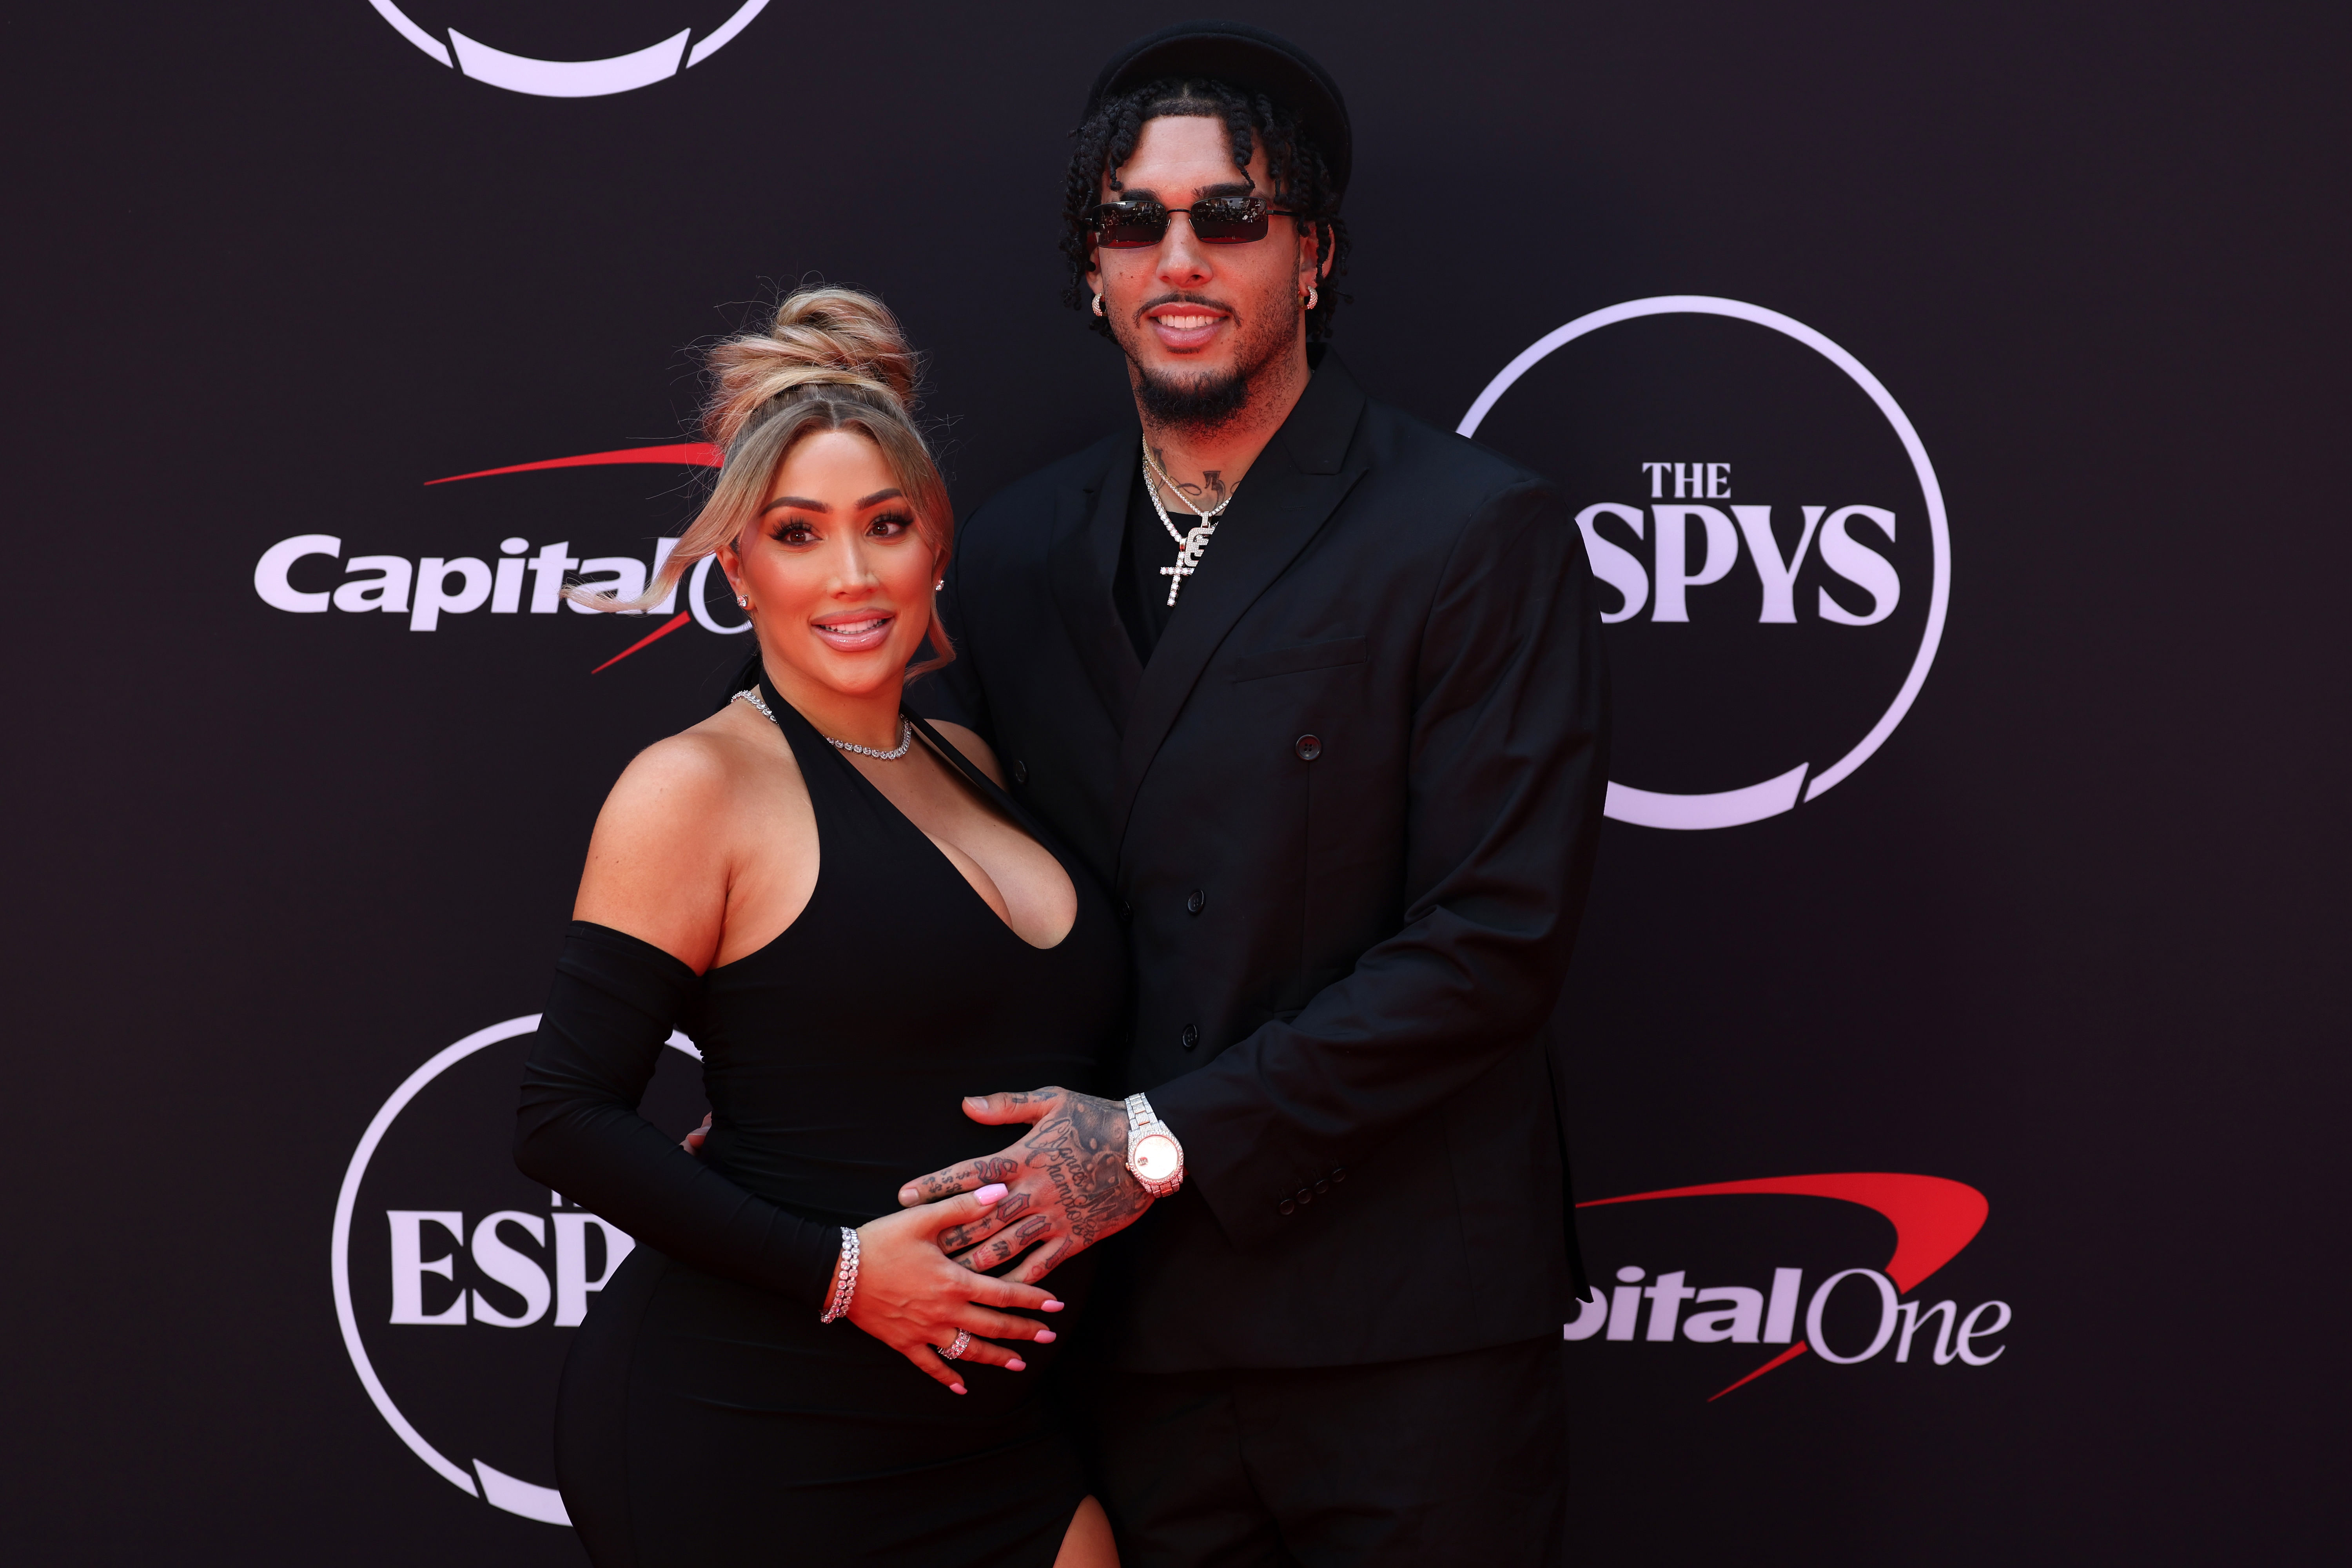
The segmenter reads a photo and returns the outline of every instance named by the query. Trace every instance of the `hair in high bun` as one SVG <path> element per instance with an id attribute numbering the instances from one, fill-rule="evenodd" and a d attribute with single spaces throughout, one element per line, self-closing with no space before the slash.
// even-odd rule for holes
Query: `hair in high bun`
<path id="1" fill-rule="evenodd" d="M 920 365 L 893 313 L 877 299 L 852 289 L 824 287 L 797 290 L 782 302 L 768 332 L 728 338 L 710 350 L 706 362 L 713 387 L 701 416 L 705 436 L 723 450 L 722 466 L 709 498 L 644 594 L 631 601 L 572 593 L 571 596 L 599 609 L 644 609 L 665 599 L 682 576 L 723 544 L 734 543 L 755 522 L 784 458 L 800 437 L 819 430 L 854 430 L 876 443 L 914 515 L 916 531 L 945 563 L 952 546 L 953 517 L 946 488 L 926 442 L 913 424 Z M 937 657 L 914 668 L 915 674 L 951 662 L 954 651 L 934 609 L 929 636 Z"/>
<path id="2" fill-rule="evenodd" d="M 919 376 L 917 356 L 906 343 L 897 319 L 878 300 L 845 288 L 820 288 L 798 291 L 782 302 L 767 334 L 740 336 L 717 344 L 707 360 L 714 384 L 702 418 L 709 440 L 727 447 L 776 399 L 802 387 L 840 386 L 877 398 L 903 413 L 914 405 Z"/>

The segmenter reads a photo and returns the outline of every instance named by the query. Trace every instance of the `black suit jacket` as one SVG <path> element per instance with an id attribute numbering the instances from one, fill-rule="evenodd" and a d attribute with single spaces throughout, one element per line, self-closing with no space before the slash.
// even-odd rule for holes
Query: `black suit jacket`
<path id="1" fill-rule="evenodd" d="M 1327 353 L 1292 415 L 1255 464 L 1147 668 L 1139 665 L 1110 596 L 1139 445 L 1132 428 L 1014 484 L 965 522 L 941 606 L 961 657 L 910 700 L 988 737 L 1024 798 L 1092 862 L 1129 911 L 1136 988 L 1127 1087 L 1145 1090 L 1186 1148 L 1187 1185 L 1108 1247 L 1119 1363 L 1142 1370 L 1353 1364 L 1455 1352 L 1557 1331 L 1570 1300 L 1560 1145 L 1545 1047 L 1588 882 L 1605 784 L 1607 703 L 1599 624 L 1579 531 L 1556 489 L 1500 456 L 1370 400 Z"/>

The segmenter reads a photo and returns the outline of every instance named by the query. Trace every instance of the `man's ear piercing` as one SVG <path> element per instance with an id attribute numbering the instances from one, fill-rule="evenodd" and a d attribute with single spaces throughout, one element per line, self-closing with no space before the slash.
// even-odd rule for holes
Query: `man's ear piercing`
<path id="1" fill-rule="evenodd" d="M 749 608 L 750 602 L 747 595 L 738 594 L 736 596 L 739 606 Z"/>
<path id="2" fill-rule="evenodd" d="M 1093 297 L 1092 303 L 1092 313 L 1098 318 L 1105 316 L 1104 299 L 1102 292 L 1096 292 Z"/>
<path id="3" fill-rule="evenodd" d="M 935 592 L 944 589 L 944 581 L 943 577 L 935 582 Z"/>
<path id="4" fill-rule="evenodd" d="M 1305 303 L 1307 310 L 1311 311 L 1317 308 L 1318 290 L 1315 285 L 1311 284 Z"/>

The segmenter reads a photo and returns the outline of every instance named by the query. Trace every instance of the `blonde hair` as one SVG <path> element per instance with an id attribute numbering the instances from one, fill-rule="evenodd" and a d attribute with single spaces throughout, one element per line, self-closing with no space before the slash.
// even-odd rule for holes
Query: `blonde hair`
<path id="1" fill-rule="evenodd" d="M 701 418 L 704 435 L 724 452 L 719 474 L 705 504 L 644 593 L 630 601 L 567 588 L 566 596 L 601 610 L 642 610 L 660 602 L 693 566 L 755 525 L 778 470 L 798 438 L 820 430 L 854 430 L 874 442 L 903 493 L 919 536 L 930 545 L 943 569 L 952 548 L 954 521 L 947 489 L 927 444 L 911 421 L 919 384 L 919 363 L 891 310 L 871 295 L 841 287 L 797 290 L 782 301 L 766 334 L 739 336 L 719 343 L 707 357 L 713 387 Z M 956 656 L 934 605 L 928 633 L 936 657 L 909 669 L 915 675 L 944 666 Z"/>

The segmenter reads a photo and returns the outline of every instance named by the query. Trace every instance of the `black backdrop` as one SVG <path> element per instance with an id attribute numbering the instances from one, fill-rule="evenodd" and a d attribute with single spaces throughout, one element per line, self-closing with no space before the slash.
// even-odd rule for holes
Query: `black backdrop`
<path id="1" fill-rule="evenodd" d="M 1574 1355 L 1576 1530 L 1588 1555 L 1664 1562 L 2313 1561 L 2341 1481 L 2338 1422 L 2342 915 L 2345 28 L 2308 7 L 1872 5 L 1808 3 L 1252 7 L 1332 66 L 1358 113 L 1357 260 L 1339 347 L 1375 393 L 1449 427 L 1512 355 L 1575 316 L 1628 300 L 1686 292 L 1757 303 L 1823 332 L 1880 378 L 1916 426 L 1950 509 L 1950 617 L 1916 705 L 1866 767 L 1792 812 L 1713 832 L 1611 826 L 1572 984 L 1566 1068 L 1581 1196 L 1812 1173 L 1923 1173 L 1984 1194 L 1986 1226 L 1916 1298 L 2013 1310 L 1969 1362 L 1805 1357 L 1711 1403 L 1769 1348 L 1583 1340 Z M 488 1506 L 418 1462 L 355 1378 L 324 1268 L 340 1183 L 385 1097 L 450 1041 L 536 1008 L 594 806 L 633 750 L 696 717 L 742 645 L 690 626 L 591 677 L 660 620 L 286 613 L 256 598 L 254 563 L 276 541 L 317 531 L 356 554 L 496 558 L 501 534 L 640 557 L 690 509 L 693 469 L 638 465 L 425 485 L 428 479 L 681 438 L 695 391 L 687 348 L 804 273 L 881 290 L 924 347 L 961 505 L 1123 416 L 1115 357 L 1059 307 L 1052 227 L 1065 130 L 1108 48 L 1176 13 L 1130 5 L 816 7 L 779 0 L 709 59 L 637 91 L 569 100 L 502 90 L 435 63 L 361 0 L 13 16 L 6 310 L 18 595 L 10 637 L 8 1441 L 0 1540 L 17 1562 L 573 1563 L 569 1532 Z M 545 1211 L 551 1198 L 495 1169 L 500 1073 L 460 1115 L 453 1070 L 386 1134 L 383 1168 L 467 1170 L 358 1196 L 354 1308 L 389 1386 L 431 1440 L 545 1484 L 552 1467 L 452 1424 L 535 1433 L 561 1329 L 384 1327 L 385 1209 Z M 1694 1286 L 1887 1266 L 1888 1226 L 1864 1208 L 1783 1195 L 1588 1209 L 1594 1268 L 1689 1269 Z M 415 23 L 557 58 L 603 58 L 724 21 L 731 4 L 416 4 Z M 1715 398 L 1704 439 L 1601 458 L 1576 500 L 1634 501 L 1633 459 L 1737 458 L 1738 399 Z M 1918 493 L 1765 486 L 1791 539 L 1797 503 L 1880 500 L 1911 529 L 1886 550 L 1918 606 Z M 1876 1310 L 1856 1279 L 1827 1331 L 1854 1354 Z M 1659 375 L 1636 427 L 1673 436 L 1672 374 Z M 1674 661 L 1622 638 L 1628 693 Z M 332 588 L 342 569 L 313 557 L 294 588 Z"/>

